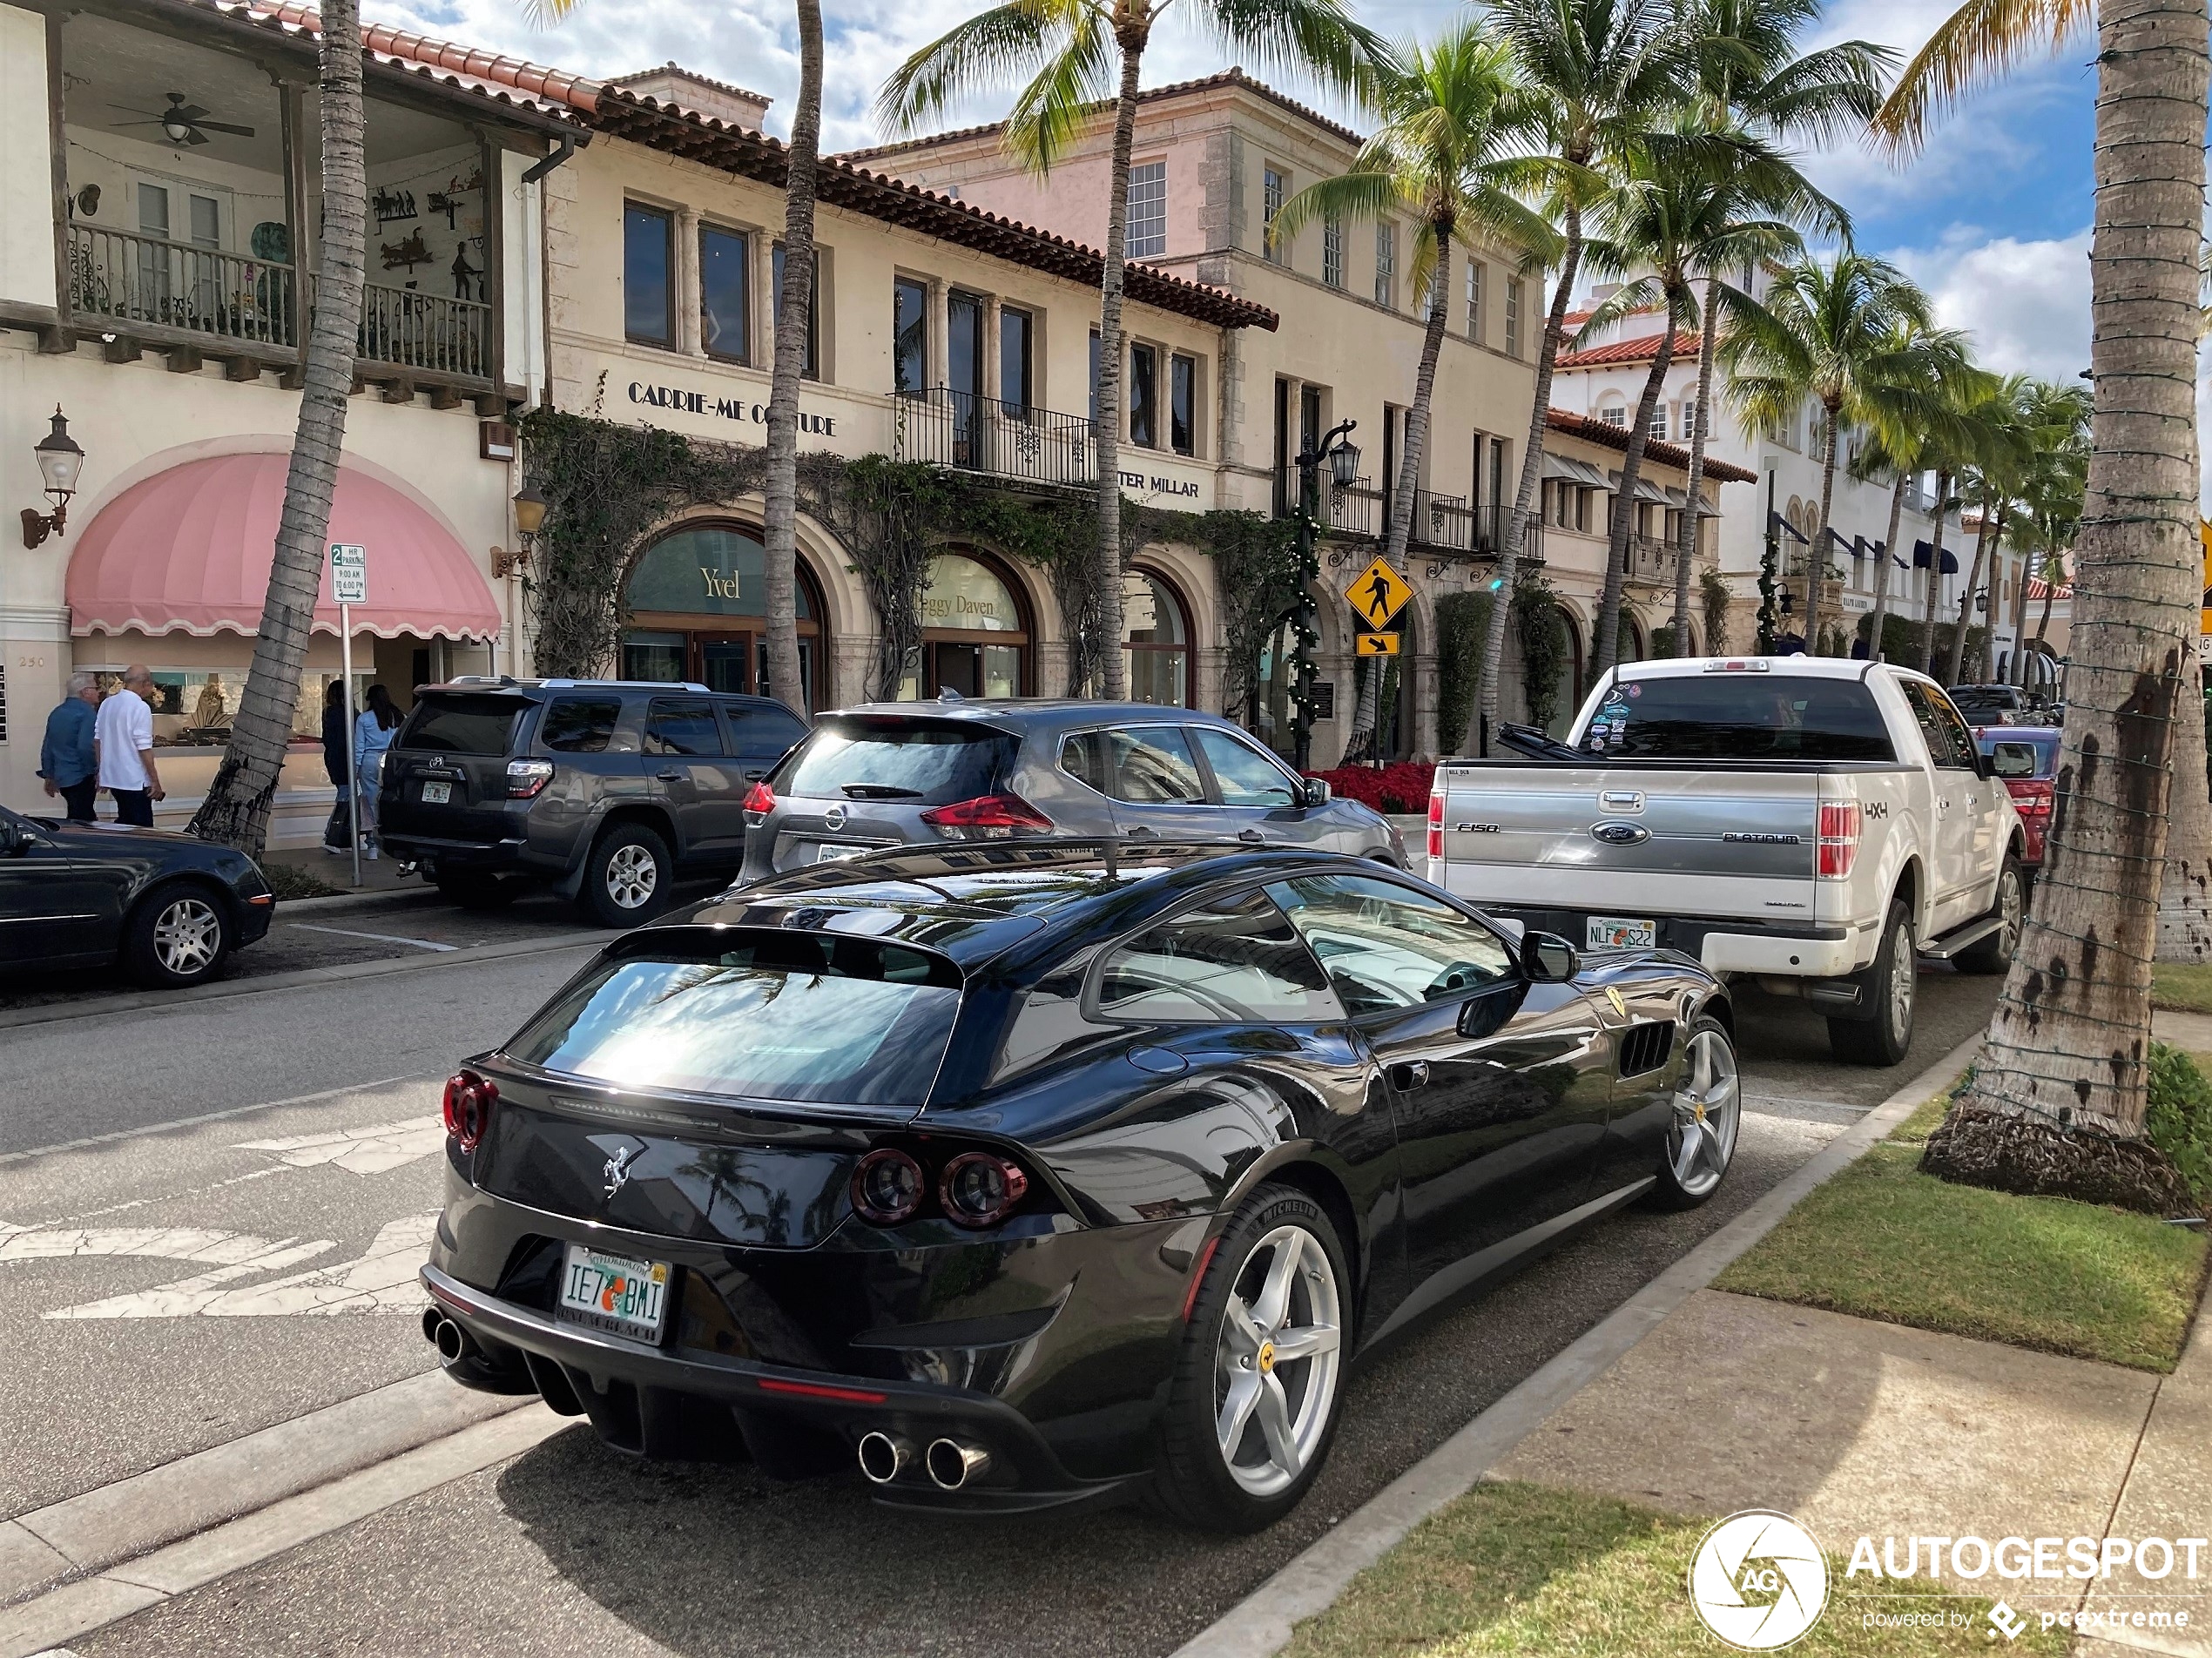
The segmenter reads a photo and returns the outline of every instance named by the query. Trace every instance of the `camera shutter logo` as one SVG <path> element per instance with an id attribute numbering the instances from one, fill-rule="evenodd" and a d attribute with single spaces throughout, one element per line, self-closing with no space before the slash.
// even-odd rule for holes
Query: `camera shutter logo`
<path id="1" fill-rule="evenodd" d="M 1703 1538 L 1692 1560 L 1689 1579 L 1689 1600 L 1701 1620 L 1720 1641 L 1745 1651 L 1768 1651 L 1787 1647 L 1808 1632 L 1824 1612 L 1828 1594 L 1828 1568 L 1824 1555 L 1810 1533 L 1788 1515 L 1751 1509 L 1718 1521 Z"/>

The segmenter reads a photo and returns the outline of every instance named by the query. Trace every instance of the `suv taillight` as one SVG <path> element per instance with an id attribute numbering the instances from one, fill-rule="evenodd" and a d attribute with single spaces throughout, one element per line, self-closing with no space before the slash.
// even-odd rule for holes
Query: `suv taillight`
<path id="1" fill-rule="evenodd" d="M 1017 795 L 995 792 L 922 812 L 921 820 L 952 839 L 1001 839 L 1025 833 L 1049 833 L 1053 827 L 1052 821 Z"/>
<path id="2" fill-rule="evenodd" d="M 1428 803 L 1426 833 L 1426 857 L 1432 860 L 1441 860 L 1444 856 L 1443 832 L 1445 799 L 1442 770 L 1439 768 Z"/>
<path id="3" fill-rule="evenodd" d="M 554 763 L 544 759 L 520 759 L 509 761 L 506 767 L 507 792 L 510 799 L 529 799 L 543 791 L 555 775 Z"/>
<path id="4" fill-rule="evenodd" d="M 747 813 L 765 814 L 773 811 L 776 805 L 776 798 L 768 782 L 762 780 L 755 783 L 744 799 L 741 809 Z"/>
<path id="5" fill-rule="evenodd" d="M 1854 866 L 1862 827 L 1862 809 L 1858 802 L 1821 804 L 1818 808 L 1817 874 L 1821 878 L 1848 878 Z"/>

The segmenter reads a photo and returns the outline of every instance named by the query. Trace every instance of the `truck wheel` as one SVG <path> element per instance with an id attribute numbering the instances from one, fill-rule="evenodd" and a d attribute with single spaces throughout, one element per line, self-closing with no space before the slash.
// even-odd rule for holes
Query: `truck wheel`
<path id="1" fill-rule="evenodd" d="M 1878 1067 L 1902 1063 L 1911 1047 L 1917 976 L 1917 955 L 1910 919 L 1902 903 L 1892 903 L 1874 961 L 1858 975 L 1863 998 L 1872 1001 L 1872 1018 L 1829 1020 L 1831 1054 L 1842 1062 Z"/>
<path id="2" fill-rule="evenodd" d="M 636 927 L 652 918 L 664 904 L 672 873 L 672 859 L 664 839 L 651 829 L 637 823 L 622 823 L 609 828 L 593 846 L 586 866 L 579 902 L 587 918 L 610 928 Z"/>
<path id="3" fill-rule="evenodd" d="M 2000 921 L 1998 929 L 1952 959 L 1960 972 L 1975 974 L 1995 974 L 2006 972 L 2020 941 L 2026 904 L 2026 885 L 2023 873 L 2015 859 L 2008 854 L 2000 872 L 1993 909 L 1987 913 Z"/>

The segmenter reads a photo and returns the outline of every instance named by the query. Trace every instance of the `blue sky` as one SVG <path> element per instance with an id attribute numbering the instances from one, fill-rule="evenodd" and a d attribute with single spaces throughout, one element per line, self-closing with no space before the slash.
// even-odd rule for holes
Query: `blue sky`
<path id="1" fill-rule="evenodd" d="M 1976 96 L 1943 123 L 1921 159 L 1902 172 L 1850 145 L 1811 159 L 1815 177 L 1854 212 L 1861 246 L 1898 260 L 1929 289 L 1945 321 L 1972 329 L 1990 367 L 2065 378 L 2087 365 L 2093 45 L 2084 36 L 1993 91 Z M 790 0 L 578 0 L 571 17 L 555 29 L 534 27 L 519 0 L 365 0 L 368 17 L 603 77 L 671 60 L 774 97 L 770 128 L 781 132 L 797 73 Z M 981 4 L 983 0 L 826 0 L 826 143 L 850 148 L 876 140 L 868 105 L 886 73 L 905 55 Z M 1942 0 L 1831 0 L 1821 38 L 1869 38 L 1911 53 L 1949 6 Z M 1148 53 L 1146 82 L 1156 84 L 1213 71 L 1231 61 L 1216 43 L 1169 25 Z M 1394 37 L 1433 30 L 1456 12 L 1441 0 L 1368 0 L 1361 15 Z M 1001 111 L 987 99 L 960 113 L 962 119 L 988 119 Z"/>

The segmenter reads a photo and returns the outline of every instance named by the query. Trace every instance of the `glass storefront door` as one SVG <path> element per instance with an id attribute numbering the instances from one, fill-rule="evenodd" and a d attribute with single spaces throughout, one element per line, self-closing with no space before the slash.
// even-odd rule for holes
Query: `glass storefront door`
<path id="1" fill-rule="evenodd" d="M 741 632 L 721 635 L 701 633 L 692 636 L 698 663 L 698 680 L 711 691 L 743 694 L 750 691 L 747 671 L 751 637 Z"/>

